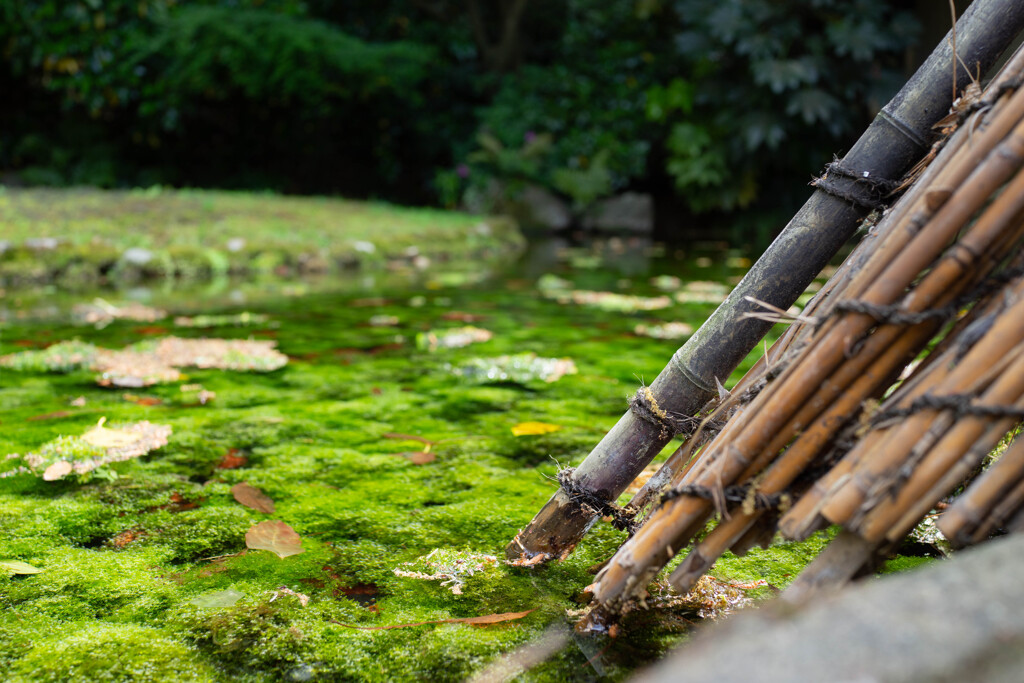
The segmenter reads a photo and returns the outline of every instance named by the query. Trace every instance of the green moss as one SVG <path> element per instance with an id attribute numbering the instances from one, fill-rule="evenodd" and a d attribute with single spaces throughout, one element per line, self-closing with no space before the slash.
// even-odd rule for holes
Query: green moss
<path id="1" fill-rule="evenodd" d="M 141 683 L 164 683 L 168 681 L 203 683 L 224 680 L 209 664 L 203 661 L 185 644 L 166 637 L 159 629 L 127 624 L 118 625 L 73 623 L 65 626 L 60 634 L 34 641 L 23 658 L 9 670 L 9 682 L 90 683 L 96 681 L 111 681 Z"/>
<path id="2" fill-rule="evenodd" d="M 395 575 L 394 570 L 438 548 L 501 556 L 503 547 L 552 494 L 557 465 L 576 465 L 621 416 L 641 377 L 650 382 L 671 356 L 675 344 L 635 336 L 632 328 L 653 313 L 608 315 L 545 300 L 519 279 L 430 278 L 430 288 L 457 281 L 475 283 L 461 288 L 403 290 L 396 270 L 357 291 L 289 296 L 280 281 L 238 286 L 237 295 L 251 298 L 258 287 L 278 288 L 270 300 L 245 300 L 244 309 L 269 316 L 265 324 L 183 330 L 182 335 L 273 338 L 291 359 L 287 367 L 267 375 L 194 370 L 181 382 L 146 389 L 148 406 L 120 391 L 96 387 L 89 373 L 3 373 L 1 453 L 26 453 L 62 435 L 80 433 L 105 416 L 110 424 L 147 419 L 174 427 L 168 446 L 118 466 L 115 481 L 45 482 L 31 476 L 0 477 L 0 559 L 16 559 L 42 568 L 41 574 L 0 579 L 0 678 L 25 681 L 37 669 L 41 680 L 101 680 L 121 668 L 127 680 L 163 680 L 301 681 L 463 680 L 582 606 L 576 598 L 593 577 L 587 568 L 611 556 L 626 534 L 599 523 L 565 562 L 533 570 L 499 565 L 468 578 L 459 596 L 435 582 Z M 317 258 L 393 260 L 412 244 L 389 228 L 376 235 L 359 226 L 385 224 L 395 214 L 358 204 L 343 207 L 366 212 L 342 242 L 306 242 L 275 226 L 288 247 L 279 249 L 260 223 L 237 253 L 221 241 L 229 232 L 200 233 L 228 205 L 246 204 L 244 196 L 178 194 L 181 250 L 161 232 L 113 233 L 97 223 L 95 233 L 120 238 L 118 258 L 129 245 L 154 253 L 144 268 L 217 270 L 216 254 L 262 263 L 259 269 L 317 269 Z M 525 677 L 529 680 L 591 680 L 598 665 L 609 680 L 625 679 L 642 661 L 685 638 L 685 621 L 655 618 L 630 622 L 616 643 L 580 641 Z M 0 354 L 22 351 L 40 342 L 79 338 L 82 344 L 115 349 L 148 340 L 147 325 L 119 320 L 102 329 L 72 326 L 60 318 L 36 322 L 12 317 L 0 336 Z M 449 370 L 474 357 L 526 353 L 574 360 L 580 372 L 553 383 L 478 385 L 461 383 Z M 786 585 L 824 541 L 726 557 L 714 570 L 724 579 Z M 151 288 L 151 304 L 184 313 L 238 314 L 223 281 L 191 295 Z M 284 520 L 302 537 L 304 553 L 285 558 L 245 548 L 244 534 L 254 522 Z M 426 353 L 413 348 L 417 332 L 463 326 L 463 317 L 495 334 L 485 345 Z M 525 619 L 483 627 L 441 623 L 374 631 L 351 628 L 398 625 L 534 609 Z M 244 480 L 275 501 L 273 515 L 239 505 L 229 489 Z M 307 215 L 308 203 L 276 198 L 293 212 L 288 225 L 338 218 L 334 201 Z M 615 290 L 622 273 L 598 268 L 576 278 L 575 288 Z M 199 608 L 193 599 L 230 588 L 243 596 L 231 607 Z M 528 420 L 558 424 L 561 430 L 544 435 L 515 437 L 511 427 Z M 672 304 L 662 315 L 696 324 L 710 307 Z M 418 214 L 405 215 L 443 248 L 466 235 L 457 229 L 443 237 Z M 59 294 L 18 294 L 23 305 L 66 305 Z M 217 396 L 202 406 L 181 385 L 199 383 Z M 436 460 L 417 466 L 404 454 L 428 448 Z M 398 326 L 370 326 L 374 315 L 396 316 Z M 374 254 L 355 252 L 354 241 L 374 241 Z M 100 667 L 81 653 L 91 638 Z M 657 294 L 638 280 L 637 295 Z M 181 663 L 171 674 L 164 665 L 172 659 Z M 82 209 L 98 209 L 85 194 Z M 149 655 L 138 643 L 153 642 Z"/>

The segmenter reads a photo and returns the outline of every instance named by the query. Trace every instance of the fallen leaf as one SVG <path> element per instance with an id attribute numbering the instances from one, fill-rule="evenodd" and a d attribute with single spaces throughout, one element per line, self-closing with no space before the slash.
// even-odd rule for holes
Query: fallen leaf
<path id="1" fill-rule="evenodd" d="M 48 467 L 47 467 L 42 476 L 44 481 L 56 481 L 71 473 L 73 469 L 73 466 L 71 462 L 66 460 L 59 460 Z"/>
<path id="2" fill-rule="evenodd" d="M 27 421 L 38 421 L 63 418 L 76 414 L 72 411 L 67 411 L 63 410 L 44 414 L 37 415 L 26 418 Z"/>
<path id="3" fill-rule="evenodd" d="M 422 465 L 427 464 L 436 460 L 436 453 L 421 451 L 419 452 L 409 452 L 404 454 L 407 459 L 414 465 Z"/>
<path id="4" fill-rule="evenodd" d="M 222 456 L 221 461 L 217 464 L 217 469 L 236 469 L 245 466 L 247 463 L 247 457 L 241 454 L 240 449 L 231 448 Z"/>
<path id="5" fill-rule="evenodd" d="M 274 513 L 275 509 L 274 501 L 260 490 L 244 482 L 233 485 L 230 490 L 236 501 L 245 506 L 255 510 L 269 514 Z"/>
<path id="6" fill-rule="evenodd" d="M 143 406 L 154 406 L 162 404 L 162 400 L 158 398 L 150 396 L 140 396 L 129 393 L 124 393 L 122 396 L 123 400 Z"/>
<path id="7" fill-rule="evenodd" d="M 199 507 L 198 502 L 188 500 L 177 492 L 173 492 L 170 497 L 170 502 L 164 505 L 158 506 L 151 509 L 164 509 L 173 512 L 178 512 L 190 510 Z"/>
<path id="8" fill-rule="evenodd" d="M 236 604 L 245 594 L 233 589 L 228 589 L 204 594 L 191 599 L 189 603 L 201 608 L 210 609 L 230 607 Z"/>
<path id="9" fill-rule="evenodd" d="M 485 315 L 473 314 L 465 312 L 455 311 L 451 311 L 441 314 L 441 319 L 466 323 L 472 323 L 479 322 L 487 318 Z"/>
<path id="10" fill-rule="evenodd" d="M 0 570 L 5 571 L 10 575 L 26 575 L 41 573 L 43 570 L 32 565 L 16 560 L 0 560 Z"/>
<path id="11" fill-rule="evenodd" d="M 97 426 L 82 435 L 81 439 L 87 443 L 98 447 L 107 449 L 116 448 L 124 448 L 142 439 L 142 434 L 135 432 L 125 430 L 105 428 L 103 425 L 107 418 L 104 417 L 99 419 Z"/>
<path id="12" fill-rule="evenodd" d="M 288 595 L 297 598 L 303 607 L 307 605 L 310 600 L 309 596 L 295 591 L 285 586 L 281 586 L 278 590 L 274 592 L 268 602 L 273 602 L 281 595 Z"/>
<path id="13" fill-rule="evenodd" d="M 119 549 L 123 548 L 139 538 L 140 534 L 136 530 L 128 529 L 119 533 L 110 539 L 110 544 Z"/>
<path id="14" fill-rule="evenodd" d="M 138 334 L 147 336 L 167 334 L 168 330 L 167 328 L 162 326 L 153 325 L 151 326 L 140 326 L 133 329 Z"/>
<path id="15" fill-rule="evenodd" d="M 523 422 L 512 427 L 511 430 L 514 436 L 541 435 L 561 430 L 563 428 L 558 425 L 540 422 Z"/>
<path id="16" fill-rule="evenodd" d="M 172 431 L 170 426 L 155 424 L 145 421 L 127 424 L 111 430 L 102 426 L 106 418 L 101 418 L 98 426 L 81 436 L 61 436 L 43 445 L 37 450 L 23 456 L 24 462 L 31 471 L 42 472 L 44 480 L 51 481 L 58 480 L 72 472 L 83 475 L 109 463 L 120 462 L 143 455 L 166 444 Z"/>
<path id="17" fill-rule="evenodd" d="M 248 530 L 245 535 L 246 546 L 251 549 L 261 549 L 273 552 L 281 558 L 306 552 L 301 546 L 301 537 L 287 524 L 281 521 L 273 520 L 261 522 Z"/>
<path id="18" fill-rule="evenodd" d="M 347 624 L 331 620 L 334 623 L 344 627 L 362 630 L 385 630 L 414 627 L 425 625 L 452 623 L 458 623 L 481 626 L 520 619 L 535 611 L 534 609 L 518 612 L 494 614 L 476 617 L 458 618 L 382 626 L 359 626 Z"/>

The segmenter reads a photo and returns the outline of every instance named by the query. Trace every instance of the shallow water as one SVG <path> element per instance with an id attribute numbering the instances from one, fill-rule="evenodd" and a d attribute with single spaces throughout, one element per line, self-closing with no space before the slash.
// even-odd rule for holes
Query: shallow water
<path id="1" fill-rule="evenodd" d="M 679 320 L 696 328 L 750 262 L 716 245 L 678 254 L 640 239 L 615 239 L 577 246 L 553 240 L 535 242 L 524 258 L 504 271 L 480 273 L 467 264 L 432 270 L 385 271 L 312 282 L 216 282 L 190 289 L 157 284 L 118 292 L 8 291 L 0 308 L 0 356 L 75 338 L 111 349 L 165 335 L 271 339 L 290 358 L 286 368 L 265 374 L 187 369 L 182 381 L 142 388 L 103 388 L 84 370 L 61 375 L 0 370 L 0 454 L 28 452 L 61 435 L 82 434 L 104 416 L 109 425 L 145 419 L 173 427 L 168 445 L 145 456 L 103 468 L 89 480 L 45 482 L 26 473 L 0 480 L 0 559 L 21 560 L 44 570 L 4 582 L 0 626 L 0 670 L 11 680 L 31 673 L 39 680 L 88 680 L 106 667 L 159 671 L 165 656 L 170 680 L 461 680 L 564 618 L 592 577 L 586 568 L 608 556 L 625 536 L 600 523 L 567 562 L 535 571 L 494 565 L 465 578 L 459 595 L 436 582 L 395 575 L 394 568 L 424 572 L 422 558 L 436 548 L 496 555 L 552 493 L 557 466 L 577 464 L 621 415 L 639 382 L 653 380 L 682 340 L 658 340 L 636 334 L 637 325 Z M 537 680 L 620 678 L 685 636 L 692 614 L 637 615 L 613 644 L 579 641 L 527 676 Z M 552 383 L 540 379 L 481 383 L 452 372 L 469 361 L 523 353 L 573 361 L 577 371 Z M 817 539 L 722 562 L 719 577 L 782 586 L 822 543 Z M 75 325 L 70 320 L 72 305 L 98 297 L 115 304 L 135 299 L 171 313 L 162 321 Z M 269 519 L 286 521 L 302 536 L 305 552 L 281 559 L 267 551 L 245 550 L 244 535 L 253 523 Z M 373 631 L 350 628 L 414 623 L 535 609 L 525 618 L 480 628 L 452 623 Z M 269 315 L 260 324 L 176 328 L 172 316 L 243 312 Z M 423 341 L 466 325 L 488 330 L 492 338 L 460 349 Z M 245 480 L 275 500 L 273 515 L 239 505 L 229 487 Z M 555 300 L 572 289 L 608 292 L 645 299 L 598 299 L 608 310 Z M 213 607 L 195 598 L 231 589 L 243 596 L 233 606 Z M 534 421 L 558 427 L 548 433 L 515 435 L 513 428 Z M 629 312 L 622 307 L 669 296 L 667 308 Z M 216 396 L 202 404 L 181 386 L 198 384 Z M 310 597 L 307 606 L 282 588 Z M 685 289 L 692 280 L 717 284 Z"/>

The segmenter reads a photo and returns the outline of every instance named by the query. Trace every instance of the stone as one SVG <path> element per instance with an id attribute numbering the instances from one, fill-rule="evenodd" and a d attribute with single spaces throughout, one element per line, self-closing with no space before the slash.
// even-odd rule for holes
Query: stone
<path id="1" fill-rule="evenodd" d="M 654 203 L 652 195 L 634 192 L 626 192 L 619 195 L 597 201 L 586 211 L 582 219 L 584 229 L 648 233 L 652 231 L 654 226 Z"/>
<path id="2" fill-rule="evenodd" d="M 997 683 L 1019 681 L 1024 670 L 1024 593 L 1018 570 L 1024 555 L 1024 535 L 999 538 L 912 572 L 866 580 L 797 607 L 778 601 L 699 631 L 693 640 L 662 662 L 632 679 L 635 683 L 731 682 L 876 681 L 911 683 L 967 681 Z"/>

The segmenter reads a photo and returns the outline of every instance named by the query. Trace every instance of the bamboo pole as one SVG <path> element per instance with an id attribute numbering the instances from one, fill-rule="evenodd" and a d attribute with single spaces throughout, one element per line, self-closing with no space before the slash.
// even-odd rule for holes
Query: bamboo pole
<path id="1" fill-rule="evenodd" d="M 677 353 L 651 385 L 652 394 L 664 411 L 692 416 L 716 393 L 715 378 L 726 378 L 771 326 L 768 322 L 743 317 L 753 309 L 747 296 L 786 310 L 852 234 L 864 211 L 851 203 L 818 189 L 727 299 Z M 899 176 L 926 153 L 930 126 L 950 108 L 950 93 L 966 86 L 966 76 L 952 83 L 953 54 L 950 45 L 943 40 L 911 80 L 883 110 L 842 161 L 857 174 L 868 173 L 885 179 Z M 627 412 L 574 472 L 576 483 L 606 500 L 614 500 L 668 442 L 663 430 Z M 559 490 L 505 549 L 509 558 L 529 559 L 542 555 L 544 559 L 566 558 L 596 518 Z M 966 62 L 987 70 L 1024 25 L 1024 4 L 1008 0 L 976 0 L 955 27 L 959 54 Z M 854 179 L 842 180 L 850 192 L 860 191 Z"/>
<path id="2" fill-rule="evenodd" d="M 841 587 L 854 577 L 861 569 L 876 559 L 881 553 L 881 547 L 877 544 L 871 544 L 854 533 L 842 531 L 829 544 L 798 576 L 782 593 L 780 597 L 787 602 L 800 603 L 819 593 Z"/>
<path id="3" fill-rule="evenodd" d="M 969 544 L 975 544 L 985 539 L 998 529 L 1012 522 L 1020 519 L 1020 511 L 1024 506 L 1024 480 L 1021 480 L 1007 493 L 1003 499 L 998 501 L 990 513 L 970 536 Z"/>
<path id="4" fill-rule="evenodd" d="M 1000 141 L 1024 115 L 1024 91 L 1020 91 L 1006 106 L 1000 106 L 1011 98 L 1005 93 L 994 105 L 1000 116 L 983 117 L 977 127 L 969 121 L 966 128 L 954 135 L 903 198 L 857 246 L 854 251 L 841 265 L 835 274 L 815 296 L 804 311 L 804 315 L 827 315 L 838 298 L 863 289 L 851 284 L 882 246 L 894 257 L 913 233 L 905 229 L 893 238 L 894 228 L 912 212 L 916 222 L 923 222 L 935 207 L 934 200 L 936 190 L 940 196 L 948 195 L 949 189 L 962 183 L 972 168 Z M 632 499 L 627 507 L 639 511 L 651 502 L 655 494 L 671 482 L 686 466 L 693 453 L 692 444 L 682 444 Z M 797 323 L 789 327 L 781 338 L 757 362 L 734 389 L 733 394 L 738 394 L 760 379 L 773 361 L 778 364 L 794 344 L 809 337 L 812 331 L 808 325 Z M 1024 74 L 1024 49 L 1019 49 L 990 86 L 997 89 L 1001 84 L 1014 82 Z M 963 148 L 970 141 L 969 157 L 960 164 L 949 163 Z M 876 258 L 875 264 L 887 265 L 892 257 L 883 260 Z M 880 271 L 880 265 L 875 265 L 869 276 Z M 716 411 L 711 419 L 721 419 L 721 411 Z M 813 401 L 828 401 L 826 397 L 816 396 Z M 688 467 L 692 467 L 696 461 L 690 460 Z"/>
<path id="5" fill-rule="evenodd" d="M 779 529 L 784 537 L 794 540 L 804 540 L 816 531 L 828 525 L 828 521 L 819 515 L 821 508 L 834 491 L 845 484 L 862 453 L 874 450 L 881 442 L 892 434 L 891 430 L 872 430 L 848 454 L 825 475 L 814 482 L 812 486 L 780 520 Z M 905 408 L 915 399 L 935 389 L 946 379 L 954 366 L 959 349 L 949 346 L 941 355 L 940 361 L 931 368 L 923 362 L 918 368 L 887 401 L 886 407 Z M 1002 302 L 1001 293 L 993 293 L 987 302 L 981 302 L 973 307 L 964 320 L 976 320 L 995 313 Z M 989 374 L 993 375 L 1005 368 L 1007 362 L 1005 358 L 990 369 Z M 935 350 L 926 360 L 938 354 Z"/>
<path id="6" fill-rule="evenodd" d="M 938 522 L 938 528 L 954 547 L 962 547 L 971 543 L 973 533 L 982 526 L 986 519 L 1001 500 L 1006 498 L 1008 493 L 1024 480 L 1024 439 L 1018 437 L 1013 443 L 941 516 Z"/>
<path id="7" fill-rule="evenodd" d="M 886 346 L 885 351 L 866 371 L 860 364 L 849 363 L 841 369 L 846 370 L 853 365 L 856 381 L 836 400 L 823 399 L 828 407 L 771 466 L 757 485 L 757 491 L 762 494 L 771 495 L 782 493 L 822 451 L 834 437 L 839 428 L 847 422 L 864 399 L 886 387 L 893 371 L 899 367 L 929 339 L 936 329 L 935 323 L 925 323 L 906 330 L 895 343 Z M 763 516 L 763 511 L 732 510 L 729 519 L 723 521 L 696 546 L 670 577 L 671 584 L 681 591 L 688 591 L 710 566 Z M 744 480 L 753 475 L 749 468 L 738 480 Z M 839 384 L 833 381 L 828 386 Z"/>

